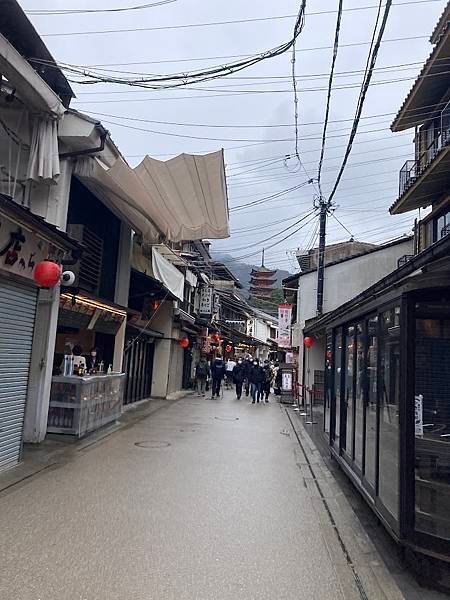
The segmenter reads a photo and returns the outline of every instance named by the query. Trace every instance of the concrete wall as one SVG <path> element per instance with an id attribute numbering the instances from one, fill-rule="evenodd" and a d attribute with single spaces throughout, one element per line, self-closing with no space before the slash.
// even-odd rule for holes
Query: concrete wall
<path id="1" fill-rule="evenodd" d="M 177 341 L 172 341 L 171 345 L 170 364 L 168 376 L 167 395 L 169 395 L 179 391 L 182 389 L 182 380 L 184 357 L 184 350 Z M 173 333 L 173 337 L 177 339 L 183 337 L 180 333 L 178 329 L 174 329 Z"/>
<path id="2" fill-rule="evenodd" d="M 151 323 L 151 328 L 162 333 L 166 339 L 155 339 L 155 347 L 152 382 L 152 396 L 164 398 L 168 395 L 168 380 L 172 342 L 171 341 L 173 325 L 173 301 L 167 301 L 162 303 Z"/>

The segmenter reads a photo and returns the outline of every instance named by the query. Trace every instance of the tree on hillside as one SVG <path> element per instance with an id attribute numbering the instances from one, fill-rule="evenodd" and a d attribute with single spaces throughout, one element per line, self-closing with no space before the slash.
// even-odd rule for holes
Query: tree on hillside
<path id="1" fill-rule="evenodd" d="M 278 305 L 284 301 L 284 296 L 282 288 L 276 288 L 272 290 L 270 299 L 250 298 L 249 303 L 252 306 L 270 314 L 276 315 Z"/>

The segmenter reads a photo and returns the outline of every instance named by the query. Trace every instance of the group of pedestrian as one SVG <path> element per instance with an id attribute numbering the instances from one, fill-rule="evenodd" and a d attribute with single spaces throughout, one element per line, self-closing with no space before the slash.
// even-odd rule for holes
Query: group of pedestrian
<path id="1" fill-rule="evenodd" d="M 230 389 L 234 383 L 236 392 L 236 398 L 240 400 L 244 389 L 246 397 L 250 395 L 253 404 L 261 402 L 268 403 L 271 389 L 276 381 L 277 367 L 267 359 L 263 362 L 249 357 L 244 359 L 239 358 L 237 363 L 230 358 L 226 363 L 219 353 L 209 364 L 205 357 L 201 357 L 197 365 L 195 375 L 198 395 L 205 396 L 210 379 L 212 384 L 212 398 L 220 396 L 221 386 L 224 377 L 226 389 Z"/>
<path id="2" fill-rule="evenodd" d="M 241 398 L 244 387 L 246 396 L 250 395 L 252 399 L 252 403 L 269 402 L 269 397 L 275 374 L 273 366 L 267 358 L 263 363 L 256 359 L 248 358 L 244 360 L 240 359 L 233 372 L 233 376 L 236 387 L 236 395 L 237 399 Z"/>

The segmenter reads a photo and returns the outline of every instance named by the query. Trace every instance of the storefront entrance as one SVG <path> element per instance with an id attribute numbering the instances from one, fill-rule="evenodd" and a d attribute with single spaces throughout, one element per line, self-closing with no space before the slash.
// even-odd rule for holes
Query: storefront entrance
<path id="1" fill-rule="evenodd" d="M 32 347 L 37 297 L 37 289 L 33 286 L 3 278 L 0 281 L 0 470 L 15 466 L 19 461 L 21 457 L 23 425 L 27 392 Z"/>
<path id="2" fill-rule="evenodd" d="M 130 404 L 150 397 L 153 370 L 154 352 L 154 343 L 153 339 L 149 339 L 143 334 L 139 339 L 131 337 L 127 339 L 125 347 L 124 360 L 124 370 L 126 374 L 126 378 L 124 400 L 124 404 Z"/>

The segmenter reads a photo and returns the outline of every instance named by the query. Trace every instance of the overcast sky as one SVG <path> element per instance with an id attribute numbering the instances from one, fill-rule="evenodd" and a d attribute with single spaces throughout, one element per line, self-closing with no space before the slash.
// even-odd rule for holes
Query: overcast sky
<path id="1" fill-rule="evenodd" d="M 181 152 L 203 153 L 225 147 L 230 208 L 286 190 L 316 175 L 330 61 L 336 14 L 309 15 L 297 44 L 296 63 L 300 112 L 299 147 L 303 169 L 293 159 L 284 164 L 283 157 L 294 152 L 294 112 L 290 53 L 229 77 L 189 88 L 164 91 L 150 91 L 114 85 L 74 86 L 77 97 L 71 105 L 102 120 L 132 167 L 146 154 L 163 160 Z M 124 33 L 48 36 L 44 34 L 182 25 L 295 14 L 300 2 L 293 0 L 246 2 L 239 0 L 179 0 L 162 6 L 127 13 L 59 16 L 29 16 L 57 61 L 81 65 L 106 65 L 108 69 L 160 74 L 185 71 L 227 62 L 224 56 L 257 53 L 289 40 L 295 18 L 273 19 L 259 22 Z M 399 80 L 370 87 L 353 153 L 335 199 L 338 206 L 336 216 L 358 240 L 381 242 L 411 231 L 415 212 L 393 217 L 387 212 L 398 193 L 398 171 L 406 160 L 413 157 L 412 131 L 393 135 L 388 127 L 432 48 L 428 39 L 446 1 L 425 1 L 392 7 L 384 39 L 419 37 L 401 41 L 384 41 L 372 82 Z M 345 0 L 335 84 L 332 99 L 329 132 L 322 179 L 325 194 L 331 189 L 345 149 L 351 122 L 333 122 L 353 118 L 376 12 L 374 8 L 353 11 L 348 9 L 375 5 L 377 0 Z M 230 252 L 237 257 L 247 255 L 273 243 L 295 230 L 297 226 L 269 241 L 246 248 L 286 228 L 311 210 L 315 189 L 308 185 L 269 202 L 231 213 L 231 239 L 214 242 L 213 248 Z M 295 271 L 294 250 L 308 248 L 316 241 L 317 219 L 306 218 L 302 230 L 266 252 L 266 265 Z M 123 7 L 144 4 L 144 0 L 22 0 L 24 10 Z M 328 222 L 327 242 L 348 240 L 349 234 L 333 217 Z M 331 11 L 337 8 L 338 0 L 307 0 L 307 13 Z M 158 124 L 128 120 L 124 117 L 163 122 Z M 171 136 L 167 133 L 188 136 L 211 139 L 193 139 Z M 259 255 L 247 258 L 247 262 L 259 262 Z M 161 132 L 136 131 L 128 126 Z M 196 124 L 188 127 L 168 122 Z M 245 93 L 248 89 L 264 93 Z"/>

